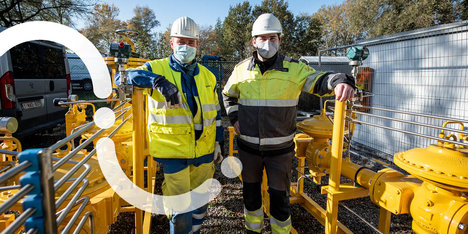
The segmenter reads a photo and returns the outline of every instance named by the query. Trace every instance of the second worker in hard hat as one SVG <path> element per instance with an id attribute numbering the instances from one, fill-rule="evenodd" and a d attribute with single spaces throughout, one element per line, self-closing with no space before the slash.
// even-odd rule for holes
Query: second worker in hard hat
<path id="1" fill-rule="evenodd" d="M 255 49 L 253 56 L 237 64 L 223 90 L 224 102 L 229 118 L 239 136 L 237 142 L 239 150 L 239 157 L 243 166 L 242 172 L 245 226 L 249 233 L 261 233 L 264 217 L 261 190 L 262 175 L 265 167 L 268 180 L 268 190 L 270 197 L 270 225 L 273 233 L 289 233 L 291 229 L 289 195 L 292 165 L 295 146 L 293 140 L 295 135 L 298 98 L 302 91 L 320 95 L 330 94 L 334 91 L 337 99 L 343 101 L 353 97 L 355 85 L 354 80 L 351 76 L 339 73 L 317 72 L 306 64 L 285 56 L 278 52 L 281 44 L 282 27 L 278 19 L 273 14 L 267 13 L 259 16 L 252 26 L 252 44 Z"/>
<path id="2" fill-rule="evenodd" d="M 198 63 L 195 57 L 198 46 L 199 31 L 195 22 L 190 17 L 181 17 L 174 21 L 172 26 L 170 43 L 173 50 L 172 54 L 167 58 L 150 61 L 134 70 L 128 71 L 128 83 L 137 86 L 147 88 L 148 100 L 147 106 L 148 116 L 149 152 L 163 167 L 164 177 L 162 188 L 164 197 L 189 193 L 207 180 L 213 177 L 214 171 L 214 161 L 221 161 L 222 157 L 220 144 L 224 141 L 223 132 L 216 88 L 216 78 L 207 68 Z M 190 212 L 179 212 L 166 207 L 171 206 L 179 206 L 183 210 L 195 202 L 189 196 L 176 200 L 168 200 L 177 204 L 165 204 L 166 212 L 170 220 L 170 233 L 199 233 L 203 221 L 206 214 L 207 204 Z"/>

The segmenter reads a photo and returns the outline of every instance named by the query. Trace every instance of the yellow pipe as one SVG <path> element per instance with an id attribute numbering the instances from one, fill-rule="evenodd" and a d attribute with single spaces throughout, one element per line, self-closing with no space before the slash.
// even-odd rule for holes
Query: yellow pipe
<path id="1" fill-rule="evenodd" d="M 368 189 L 372 180 L 372 179 L 376 174 L 377 173 L 367 168 L 363 168 L 363 167 L 357 164 L 355 164 L 348 160 L 344 160 L 342 167 L 342 175 L 352 180 L 358 184 Z M 356 175 L 357 171 L 359 173 Z M 356 179 L 355 181 L 353 180 Z"/>
<path id="2" fill-rule="evenodd" d="M 119 212 L 125 213 L 126 212 L 135 212 L 136 208 L 133 206 L 128 206 L 126 207 L 121 207 L 119 210 Z"/>
<path id="3" fill-rule="evenodd" d="M 330 171 L 329 182 L 329 186 L 331 193 L 328 193 L 327 198 L 327 209 L 325 231 L 327 233 L 337 233 L 338 202 L 338 198 L 337 200 L 332 193 L 339 191 L 341 171 L 342 161 L 343 141 L 344 137 L 345 121 L 345 113 L 346 107 L 345 103 L 337 100 L 335 102 L 335 108 L 333 130 Z"/>
<path id="4" fill-rule="evenodd" d="M 144 189 L 144 173 L 143 154 L 145 137 L 145 133 L 144 128 L 145 118 L 143 106 L 143 89 L 134 87 L 132 97 L 133 119 L 133 183 L 140 188 Z M 136 208 L 135 213 L 135 234 L 143 234 L 142 226 L 143 228 L 143 211 Z"/>

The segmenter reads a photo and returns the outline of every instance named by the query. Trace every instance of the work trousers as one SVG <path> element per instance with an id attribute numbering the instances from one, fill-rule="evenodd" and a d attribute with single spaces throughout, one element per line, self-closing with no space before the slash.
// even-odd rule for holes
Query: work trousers
<path id="1" fill-rule="evenodd" d="M 289 233 L 291 228 L 289 200 L 289 193 L 291 177 L 292 161 L 295 152 L 292 151 L 277 155 L 259 155 L 239 149 L 239 157 L 243 166 L 242 174 L 245 224 L 248 232 L 252 232 L 261 233 L 263 221 L 263 209 L 261 191 L 261 186 L 263 173 L 263 169 L 266 169 L 270 198 L 270 222 L 273 233 Z"/>
<path id="2" fill-rule="evenodd" d="M 213 161 L 209 163 L 204 163 L 198 166 L 192 164 L 179 171 L 171 173 L 164 173 L 164 180 L 162 186 L 163 195 L 166 196 L 177 195 L 187 193 L 201 185 L 205 181 L 213 177 L 214 171 L 214 166 Z M 199 233 L 206 214 L 207 204 L 191 212 L 182 213 L 166 210 L 166 214 L 170 220 L 170 234 Z M 190 205 L 190 201 L 179 201 L 182 202 L 186 202 Z M 162 163 L 163 169 L 165 163 Z"/>

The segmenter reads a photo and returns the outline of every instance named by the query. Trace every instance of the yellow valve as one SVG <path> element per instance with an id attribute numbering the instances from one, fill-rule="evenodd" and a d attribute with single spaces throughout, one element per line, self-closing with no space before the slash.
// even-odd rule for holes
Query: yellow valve
<path id="1" fill-rule="evenodd" d="M 2 137 L 0 134 L 0 139 L 1 145 L 0 143 L 0 148 L 4 150 L 21 152 L 22 150 L 21 142 L 16 138 L 12 136 L 12 132 L 6 131 L 4 132 L 0 132 L 4 134 Z M 0 165 L 3 163 L 16 162 L 16 157 L 15 157 L 11 155 L 3 154 L 3 161 L 0 160 Z"/>
<path id="2" fill-rule="evenodd" d="M 130 40 L 130 37 L 134 37 L 138 35 L 137 31 L 124 29 L 118 29 L 120 30 L 116 30 L 116 34 L 122 36 L 123 40 L 130 44 L 132 53 L 133 52 L 135 52 L 135 47 L 134 43 Z"/>
<path id="3" fill-rule="evenodd" d="M 422 185 L 412 189 L 414 198 L 401 199 L 407 202 L 411 199 L 410 203 L 410 212 L 413 219 L 413 230 L 417 233 L 464 233 L 468 232 L 467 226 L 468 222 L 468 199 L 462 193 L 468 191 L 468 156 L 468 152 L 464 149 L 451 143 L 447 144 L 440 141 L 437 145 L 431 145 L 427 148 L 417 148 L 395 154 L 394 159 L 395 164 L 423 181 Z M 456 136 L 452 134 L 447 135 L 441 130 L 440 138 L 456 140 Z M 449 123 L 457 123 L 459 122 L 445 122 L 444 127 Z M 388 183 L 384 184 L 388 187 Z"/>
<path id="4" fill-rule="evenodd" d="M 447 190 L 436 186 L 427 182 L 423 182 L 423 184 L 414 190 L 414 200 L 412 198 L 410 210 L 413 221 L 412 228 L 417 233 L 465 233 L 468 231 L 466 227 L 468 223 L 468 198 L 461 196 L 461 192 Z"/>
<path id="5" fill-rule="evenodd" d="M 139 66 L 143 65 L 145 62 L 150 61 L 149 59 L 139 58 L 131 58 L 133 57 L 129 58 L 128 62 L 125 66 L 125 69 L 138 67 Z M 115 76 L 116 72 L 116 64 L 114 60 L 114 57 L 105 57 L 104 59 L 107 66 L 111 69 L 112 73 L 112 78 Z M 115 79 L 111 79 L 112 81 L 113 88 L 117 88 L 115 85 L 114 80 Z"/>
<path id="6" fill-rule="evenodd" d="M 315 115 L 311 118 L 304 120 L 297 124 L 297 129 L 309 135 L 314 138 L 325 138 L 327 139 L 332 137 L 333 131 L 333 124 L 330 120 L 326 115 L 326 109 L 325 106 L 322 110 L 320 115 Z"/>
<path id="7" fill-rule="evenodd" d="M 333 124 L 326 114 L 326 107 L 328 100 L 325 103 L 320 115 L 316 115 L 311 118 L 302 121 L 297 124 L 298 129 L 311 137 L 307 145 L 305 154 L 310 173 L 316 182 L 320 184 L 320 178 L 328 173 L 330 166 L 331 148 L 330 139 L 333 134 Z M 344 127 L 345 129 L 345 135 L 349 135 L 349 129 L 354 129 L 354 124 L 346 122 Z M 349 109 L 344 113 L 352 118 L 357 118 Z M 304 147 L 302 143 L 297 149 L 301 151 Z M 299 139 L 304 137 L 300 136 Z"/>
<path id="8" fill-rule="evenodd" d="M 415 176 L 423 180 L 436 184 L 441 187 L 453 190 L 464 191 L 468 191 L 468 152 L 464 152 L 460 150 L 456 150 L 434 145 L 431 145 L 427 148 L 417 148 L 395 154 L 394 159 L 395 164 Z"/>
<path id="9" fill-rule="evenodd" d="M 414 195 L 414 189 L 418 187 L 421 183 L 421 181 L 413 176 L 406 176 L 401 173 L 389 168 L 385 168 L 376 173 L 371 179 L 369 190 L 370 199 L 377 205 L 397 215 L 402 214 L 406 214 L 410 212 L 410 204 Z"/>
<path id="10" fill-rule="evenodd" d="M 74 129 L 79 126 L 86 122 L 86 117 L 85 106 L 81 105 L 71 105 L 68 111 L 65 115 L 66 125 L 66 135 L 69 136 L 73 130 Z M 94 110 L 94 106 L 93 104 L 93 108 Z"/>
<path id="11" fill-rule="evenodd" d="M 305 157 L 306 155 L 306 150 L 308 147 L 308 145 L 312 140 L 313 142 L 313 138 L 306 134 L 296 134 L 294 138 L 295 146 L 296 157 Z"/>
<path id="12" fill-rule="evenodd" d="M 441 146 L 454 149 L 457 148 L 467 148 L 464 146 L 460 145 L 456 145 L 452 143 L 442 141 L 438 141 L 438 145 Z M 457 141 L 457 137 L 453 134 L 446 135 L 445 132 L 445 130 L 441 130 L 441 131 L 439 134 L 439 138 L 444 139 L 455 141 Z M 460 130 L 463 131 L 464 131 L 464 125 L 462 122 L 456 121 L 448 121 L 443 123 L 442 127 L 446 127 L 449 124 L 459 124 L 460 126 Z M 468 136 L 464 136 L 464 134 L 462 133 L 458 133 L 458 139 L 467 141 L 468 140 Z"/>

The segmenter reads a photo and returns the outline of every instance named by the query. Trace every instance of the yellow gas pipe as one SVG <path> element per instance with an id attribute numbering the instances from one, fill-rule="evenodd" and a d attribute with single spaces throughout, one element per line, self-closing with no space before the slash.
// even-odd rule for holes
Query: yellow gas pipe
<path id="1" fill-rule="evenodd" d="M 376 204 L 380 206 L 379 230 L 385 233 L 389 233 L 390 223 L 390 211 L 396 215 L 408 213 L 413 216 L 413 230 L 419 233 L 463 233 L 468 231 L 468 200 L 463 193 L 468 191 L 468 173 L 466 169 L 468 162 L 468 152 L 465 147 L 439 141 L 439 143 L 423 149 L 415 149 L 396 154 L 394 159 L 396 164 L 412 174 L 408 176 L 389 168 L 376 172 L 353 163 L 347 158 L 341 162 L 343 131 L 343 122 L 338 120 L 344 120 L 344 105 L 340 104 L 335 106 L 335 120 L 333 142 L 331 156 L 326 149 L 330 146 L 313 143 L 315 139 L 303 134 L 296 135 L 296 150 L 298 158 L 315 157 L 308 160 L 311 168 L 311 176 L 322 176 L 330 167 L 330 186 L 322 186 L 322 193 L 328 193 L 326 219 L 325 225 L 327 234 L 346 230 L 337 225 L 337 205 L 339 201 L 358 197 L 359 192 L 358 188 L 339 184 L 339 172 L 344 176 L 369 189 L 370 199 Z M 320 138 L 327 134 L 319 127 L 306 130 Z M 452 134 L 446 136 L 443 130 L 439 137 L 456 141 L 456 136 Z M 292 187 L 292 194 L 303 191 L 299 182 L 297 191 Z M 293 201 L 304 206 L 296 197 Z M 460 140 L 468 137 L 459 134 Z M 465 130 L 462 123 L 457 123 L 461 125 L 461 130 Z M 316 214 L 314 216 L 320 220 L 321 216 Z M 340 162 L 342 167 L 339 171 Z M 303 165 L 299 159 L 299 164 Z"/>

